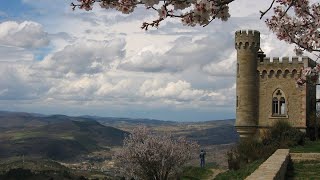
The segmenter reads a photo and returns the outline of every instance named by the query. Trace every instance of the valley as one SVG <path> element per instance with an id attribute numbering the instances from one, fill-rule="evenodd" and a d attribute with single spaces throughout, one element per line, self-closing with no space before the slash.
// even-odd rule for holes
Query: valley
<path id="1" fill-rule="evenodd" d="M 200 122 L 179 122 L 143 119 L 118 118 L 110 117 L 93 117 L 87 116 L 73 117 L 61 115 L 51 115 L 49 116 L 36 114 L 9 112 L 0 112 L 0 158 L 3 168 L 9 164 L 15 164 L 16 168 L 23 168 L 24 162 L 34 161 L 45 162 L 48 160 L 57 163 L 78 175 L 84 175 L 84 177 L 110 177 L 115 176 L 113 166 L 112 156 L 114 152 L 121 147 L 123 139 L 138 125 L 146 126 L 158 133 L 169 133 L 175 137 L 184 136 L 199 143 L 201 149 L 204 149 L 207 153 L 207 162 L 215 164 L 222 168 L 226 168 L 226 153 L 238 140 L 238 136 L 234 127 L 234 120 L 220 120 Z M 199 161 L 196 156 L 188 165 L 198 166 Z M 5 169 L 0 171 L 7 172 L 10 168 Z"/>

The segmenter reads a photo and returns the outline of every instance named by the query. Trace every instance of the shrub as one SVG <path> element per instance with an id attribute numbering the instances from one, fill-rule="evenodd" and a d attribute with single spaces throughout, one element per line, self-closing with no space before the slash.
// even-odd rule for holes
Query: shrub
<path id="1" fill-rule="evenodd" d="M 274 146 L 278 149 L 279 148 L 286 148 L 293 147 L 299 145 L 304 145 L 305 141 L 305 133 L 304 133 L 297 129 L 292 127 L 287 121 L 277 121 L 273 126 L 268 132 L 264 140 L 263 138 L 263 143 L 267 145 L 271 145 L 270 144 Z"/>
<path id="2" fill-rule="evenodd" d="M 237 149 L 232 149 L 231 151 L 227 152 L 227 153 L 228 169 L 231 170 L 238 170 L 240 167 L 240 156 L 238 152 L 237 153 Z"/>
<path id="3" fill-rule="evenodd" d="M 276 148 L 271 145 L 266 145 L 262 143 L 263 142 L 255 139 L 246 139 L 241 141 L 240 141 L 236 147 L 227 153 L 228 164 L 228 168 L 231 170 L 237 170 L 241 167 L 246 165 L 247 164 L 257 160 L 265 159 L 271 155 L 276 149 Z"/>
<path id="4" fill-rule="evenodd" d="M 268 158 L 276 149 L 283 148 L 287 148 L 299 145 L 303 145 L 305 141 L 305 134 L 297 129 L 292 127 L 288 122 L 284 121 L 278 121 L 269 129 L 265 131 L 262 140 L 254 139 L 256 138 L 242 139 L 236 147 L 227 153 L 228 165 L 229 170 L 238 170 L 240 167 L 257 160 L 264 160 Z"/>

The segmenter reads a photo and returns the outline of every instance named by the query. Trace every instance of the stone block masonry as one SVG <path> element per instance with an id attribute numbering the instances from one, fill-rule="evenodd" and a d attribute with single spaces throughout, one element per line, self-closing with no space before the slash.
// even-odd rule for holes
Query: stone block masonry
<path id="1" fill-rule="evenodd" d="M 266 130 L 273 126 L 277 121 L 286 121 L 292 126 L 306 132 L 308 136 L 312 136 L 315 122 L 316 102 L 316 86 L 307 82 L 302 88 L 296 88 L 296 81 L 301 75 L 302 69 L 308 67 L 313 68 L 317 63 L 308 57 L 275 57 L 271 58 L 266 56 L 260 48 L 260 32 L 253 30 L 240 30 L 235 32 L 235 48 L 237 52 L 236 84 L 236 119 L 235 126 L 239 134 L 241 139 L 252 138 L 261 138 Z"/>
<path id="2" fill-rule="evenodd" d="M 260 167 L 245 179 L 247 180 L 281 180 L 285 179 L 285 175 L 287 170 L 287 166 L 290 160 L 289 149 L 278 149 L 275 153 L 270 156 L 264 163 L 259 166 Z"/>

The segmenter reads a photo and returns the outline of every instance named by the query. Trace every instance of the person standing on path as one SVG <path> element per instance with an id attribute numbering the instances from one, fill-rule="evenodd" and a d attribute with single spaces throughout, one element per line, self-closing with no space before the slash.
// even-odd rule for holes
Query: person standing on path
<path id="1" fill-rule="evenodd" d="M 202 149 L 199 156 L 200 160 L 200 166 L 202 169 L 205 165 L 205 158 L 206 152 L 203 150 Z"/>

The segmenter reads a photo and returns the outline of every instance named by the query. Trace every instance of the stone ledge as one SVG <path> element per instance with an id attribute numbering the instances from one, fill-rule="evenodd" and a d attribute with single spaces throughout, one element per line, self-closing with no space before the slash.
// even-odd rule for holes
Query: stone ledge
<path id="1" fill-rule="evenodd" d="M 289 153 L 289 149 L 279 149 L 271 155 L 264 163 L 260 165 L 258 169 L 254 171 L 251 175 L 246 178 L 246 180 L 280 180 L 285 179 L 286 169 L 287 171 L 287 165 L 289 161 L 290 157 Z"/>
<path id="2" fill-rule="evenodd" d="M 308 161 L 314 160 L 316 161 L 320 161 L 320 153 L 290 153 L 291 158 L 293 162 Z"/>

